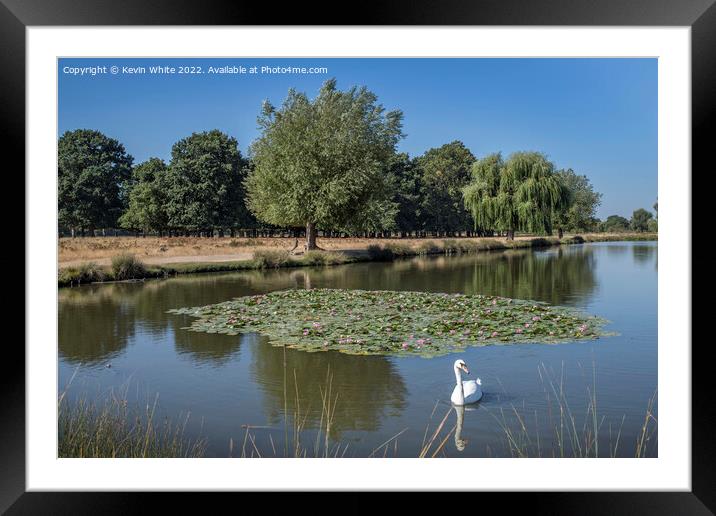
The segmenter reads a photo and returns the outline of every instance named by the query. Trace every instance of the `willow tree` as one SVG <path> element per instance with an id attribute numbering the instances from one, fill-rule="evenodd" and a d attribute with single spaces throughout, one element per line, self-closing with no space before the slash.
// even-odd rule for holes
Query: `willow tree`
<path id="1" fill-rule="evenodd" d="M 562 238 L 564 229 L 571 231 L 587 231 L 593 229 L 594 225 L 596 210 L 601 203 L 602 194 L 595 191 L 586 175 L 578 175 L 571 169 L 557 171 L 556 174 L 568 190 L 568 199 L 560 205 L 553 215 L 553 223 L 557 228 L 559 238 Z"/>
<path id="2" fill-rule="evenodd" d="M 402 112 L 395 110 L 386 113 L 382 105 L 378 104 L 376 95 L 362 86 L 339 92 L 334 78 L 324 83 L 314 100 L 292 89 L 279 109 L 265 101 L 258 122 L 262 135 L 249 148 L 254 165 L 246 180 L 247 206 L 258 219 L 267 223 L 285 227 L 306 227 L 306 249 L 316 249 L 316 229 L 335 230 L 351 226 L 352 221 L 375 219 L 370 216 L 371 208 L 384 205 L 389 194 L 385 179 L 385 165 L 394 156 L 397 143 L 402 136 Z M 380 220 L 381 226 L 389 221 Z"/>
<path id="3" fill-rule="evenodd" d="M 543 154 L 535 152 L 516 152 L 503 163 L 499 154 L 493 154 L 477 162 L 472 169 L 473 181 L 463 189 L 464 202 L 473 215 L 475 227 L 489 228 L 507 232 L 507 238 L 513 241 L 515 231 L 519 230 L 540 234 L 551 234 L 553 213 L 567 204 L 570 198 L 568 189 L 555 173 L 554 166 Z"/>
<path id="4" fill-rule="evenodd" d="M 504 162 L 500 153 L 495 153 L 478 160 L 473 165 L 471 169 L 472 180 L 462 191 L 465 205 L 471 212 L 475 230 L 479 235 L 491 230 L 500 230 L 499 218 L 500 214 L 499 194 L 501 173 L 504 167 Z"/>

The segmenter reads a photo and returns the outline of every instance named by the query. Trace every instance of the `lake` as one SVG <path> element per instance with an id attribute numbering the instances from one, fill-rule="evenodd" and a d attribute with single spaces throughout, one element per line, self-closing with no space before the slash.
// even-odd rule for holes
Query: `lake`
<path id="1" fill-rule="evenodd" d="M 463 255 L 413 258 L 386 263 L 363 263 L 339 266 L 183 276 L 162 280 L 84 286 L 59 290 L 58 388 L 71 399 L 102 399 L 110 392 L 124 392 L 129 403 L 156 404 L 159 416 L 185 423 L 184 437 L 207 439 L 206 457 L 281 456 L 295 448 L 296 429 L 306 455 L 417 457 L 438 428 L 437 438 L 428 446 L 428 455 L 461 457 L 585 455 L 598 447 L 598 456 L 636 456 L 657 456 L 656 420 L 650 420 L 650 431 L 641 436 L 646 413 L 657 387 L 657 242 L 609 242 Z M 469 347 L 463 352 L 433 358 L 348 355 L 336 352 L 310 353 L 273 346 L 258 334 L 231 336 L 186 331 L 193 318 L 166 313 L 171 308 L 207 305 L 236 297 L 294 288 L 330 288 L 414 291 L 496 295 L 578 308 L 611 321 L 605 328 L 616 335 L 595 340 L 556 344 L 515 344 Z M 481 377 L 484 397 L 477 405 L 462 410 L 451 407 L 450 396 L 455 383 L 453 361 L 462 357 L 470 368 L 470 378 Z M 327 399 L 331 414 L 327 444 L 325 433 Z M 656 400 L 650 410 L 657 417 Z"/>

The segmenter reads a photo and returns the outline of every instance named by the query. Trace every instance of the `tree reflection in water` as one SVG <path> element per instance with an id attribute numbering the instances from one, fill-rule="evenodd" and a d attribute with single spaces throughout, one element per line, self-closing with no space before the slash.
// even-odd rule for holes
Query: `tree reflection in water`
<path id="1" fill-rule="evenodd" d="M 337 398 L 331 424 L 331 438 L 340 439 L 342 432 L 354 430 L 376 430 L 385 416 L 399 415 L 404 408 L 407 391 L 403 380 L 389 358 L 382 356 L 360 356 L 331 352 L 310 353 L 289 349 L 271 345 L 265 337 L 249 339 L 252 359 L 250 367 L 252 378 L 260 388 L 264 396 L 263 406 L 268 422 L 273 425 L 281 422 L 285 411 L 290 417 L 298 410 L 302 418 L 306 418 L 304 427 L 315 429 L 321 424 L 322 396 L 329 388 L 332 393 L 332 402 Z M 284 399 L 284 378 L 286 394 Z"/>
<path id="2" fill-rule="evenodd" d="M 290 288 L 358 288 L 368 290 L 405 290 L 494 295 L 543 301 L 559 305 L 578 305 L 595 290 L 594 255 L 589 245 L 535 251 L 525 250 L 480 253 L 472 255 L 429 257 L 400 260 L 390 263 L 366 263 L 344 266 L 198 275 L 135 283 L 120 283 L 59 290 L 59 355 L 70 363 L 97 363 L 120 354 L 138 332 L 157 338 L 173 340 L 179 353 L 185 353 L 199 361 L 221 364 L 235 354 L 239 346 L 239 339 L 188 332 L 182 328 L 188 324 L 187 318 L 165 313 L 170 308 L 207 305 L 237 297 Z M 642 261 L 656 255 L 656 246 L 634 246 L 634 259 Z M 366 362 L 359 358 L 355 364 Z"/>

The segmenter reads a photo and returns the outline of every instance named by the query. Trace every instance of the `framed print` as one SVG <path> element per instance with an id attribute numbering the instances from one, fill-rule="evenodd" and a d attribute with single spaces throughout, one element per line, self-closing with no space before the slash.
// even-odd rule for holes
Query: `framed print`
<path id="1" fill-rule="evenodd" d="M 315 20 L 254 5 L 175 3 L 105 5 L 3 1 L 2 98 L 6 140 L 26 169 L 26 347 L 7 363 L 21 364 L 4 395 L 2 454 L 6 469 L 0 503 L 10 514 L 64 507 L 70 512 L 137 509 L 137 491 L 531 491 L 522 499 L 540 512 L 634 512 L 709 514 L 716 507 L 705 347 L 694 345 L 692 321 L 707 318 L 691 291 L 691 274 L 711 264 L 692 259 L 692 235 L 705 218 L 690 214 L 707 189 L 692 189 L 693 170 L 706 169 L 706 128 L 713 123 L 716 8 L 708 1 L 667 4 L 519 3 L 376 6 L 349 20 Z"/>

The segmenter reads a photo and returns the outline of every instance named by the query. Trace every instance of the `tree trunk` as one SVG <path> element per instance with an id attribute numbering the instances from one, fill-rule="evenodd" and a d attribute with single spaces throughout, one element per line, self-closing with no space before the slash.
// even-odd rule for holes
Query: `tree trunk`
<path id="1" fill-rule="evenodd" d="M 316 232 L 315 223 L 311 222 L 306 224 L 306 251 L 314 250 L 317 248 L 316 241 Z"/>
<path id="2" fill-rule="evenodd" d="M 561 239 L 563 238 L 563 230 L 560 226 L 558 229 L 558 239 L 562 240 Z"/>
<path id="3" fill-rule="evenodd" d="M 507 240 L 514 240 L 514 230 L 510 229 L 512 230 L 508 230 L 507 235 Z"/>

